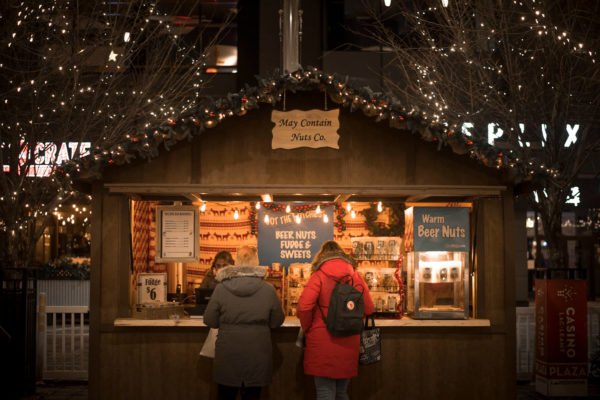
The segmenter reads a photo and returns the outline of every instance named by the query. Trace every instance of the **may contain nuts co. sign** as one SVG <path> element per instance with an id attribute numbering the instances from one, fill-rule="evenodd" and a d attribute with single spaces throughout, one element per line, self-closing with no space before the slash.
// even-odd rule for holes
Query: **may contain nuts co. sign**
<path id="1" fill-rule="evenodd" d="M 272 149 L 290 149 L 302 147 L 316 148 L 327 147 L 339 149 L 338 141 L 339 137 L 338 133 L 339 127 L 339 109 L 329 110 L 331 111 L 315 110 L 294 110 L 285 112 L 281 111 L 273 110 L 271 120 L 275 125 L 272 131 Z"/>

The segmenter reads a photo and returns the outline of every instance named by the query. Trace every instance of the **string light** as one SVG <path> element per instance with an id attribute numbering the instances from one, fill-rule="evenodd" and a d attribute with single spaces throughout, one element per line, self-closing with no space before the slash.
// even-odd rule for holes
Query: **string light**
<path id="1" fill-rule="evenodd" d="M 380 214 L 383 210 L 383 206 L 381 201 L 379 201 L 377 205 L 377 210 Z"/>
<path id="2" fill-rule="evenodd" d="M 321 209 L 320 205 L 317 205 L 316 210 L 315 208 L 315 212 L 316 214 L 320 214 L 321 213 Z"/>
<path id="3" fill-rule="evenodd" d="M 239 212 L 237 208 L 234 211 L 233 217 L 235 220 L 239 219 L 239 216 L 240 218 Z"/>
<path id="4" fill-rule="evenodd" d="M 255 209 L 258 210 L 261 208 L 260 202 L 256 202 L 255 205 Z"/>
<path id="5" fill-rule="evenodd" d="M 349 213 L 352 209 L 352 207 L 350 203 L 347 203 L 346 208 L 346 209 Z"/>
<path id="6" fill-rule="evenodd" d="M 207 205 L 205 201 L 203 201 L 200 207 L 200 211 L 203 212 L 205 212 L 207 207 Z"/>
<path id="7" fill-rule="evenodd" d="M 265 213 L 264 220 L 263 218 L 265 224 L 269 224 L 270 220 L 269 221 L 269 216 L 266 214 Z"/>
<path id="8" fill-rule="evenodd" d="M 327 214 L 323 214 L 323 221 L 324 223 L 328 223 L 329 222 L 329 218 L 328 218 Z"/>
<path id="9" fill-rule="evenodd" d="M 285 209 L 285 212 L 288 213 L 292 212 L 291 211 L 291 207 L 288 203 Z"/>
<path id="10" fill-rule="evenodd" d="M 297 216 L 296 214 L 294 218 L 296 223 L 296 224 L 300 224 L 302 221 L 301 217 L 299 217 L 301 216 L 297 214 Z"/>

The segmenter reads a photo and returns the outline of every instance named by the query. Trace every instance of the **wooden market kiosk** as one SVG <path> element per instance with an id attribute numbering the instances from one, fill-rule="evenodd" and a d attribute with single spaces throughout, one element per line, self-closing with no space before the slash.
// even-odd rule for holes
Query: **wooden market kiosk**
<path id="1" fill-rule="evenodd" d="M 191 399 L 215 398 L 211 360 L 197 356 L 208 330 L 198 319 L 132 319 L 135 283 L 134 252 L 130 236 L 135 220 L 131 215 L 132 201 L 160 204 L 214 202 L 218 210 L 229 216 L 238 205 L 228 209 L 227 202 L 257 202 L 265 194 L 273 195 L 275 201 L 368 203 L 378 201 L 470 203 L 471 252 L 468 285 L 472 302 L 467 311 L 468 319 L 416 319 L 410 318 L 378 320 L 383 329 L 383 360 L 377 364 L 360 368 L 359 376 L 351 382 L 350 397 L 354 399 L 388 399 L 392 396 L 405 399 L 515 399 L 515 310 L 513 236 L 513 194 L 502 171 L 484 166 L 472 157 L 456 155 L 447 147 L 440 148 L 416 134 L 393 128 L 387 124 L 330 102 L 328 109 L 339 109 L 339 147 L 272 149 L 272 110 L 282 111 L 282 101 L 220 120 L 189 141 L 183 140 L 166 150 L 161 146 L 158 156 L 152 160 L 104 168 L 101 178 L 93 181 L 93 227 L 91 293 L 89 398 L 131 399 L 164 398 Z M 313 381 L 302 374 L 302 351 L 295 344 L 298 328 L 297 318 L 288 317 L 283 327 L 273 331 L 275 366 L 272 384 L 265 395 L 272 399 L 314 399 Z M 304 93 L 287 93 L 286 110 L 325 110 L 323 94 L 317 90 Z M 254 231 L 245 237 L 232 235 L 218 240 L 238 245 L 257 238 Z M 200 244 L 200 260 L 209 262 L 204 255 Z M 155 240 L 149 231 L 149 244 Z M 201 242 L 204 228 L 200 222 Z"/>

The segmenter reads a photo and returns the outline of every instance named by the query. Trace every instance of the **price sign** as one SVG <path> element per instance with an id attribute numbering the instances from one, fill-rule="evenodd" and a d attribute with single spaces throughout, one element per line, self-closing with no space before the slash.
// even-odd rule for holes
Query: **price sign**
<path id="1" fill-rule="evenodd" d="M 137 279 L 137 304 L 159 303 L 167 301 L 167 273 L 139 273 Z"/>

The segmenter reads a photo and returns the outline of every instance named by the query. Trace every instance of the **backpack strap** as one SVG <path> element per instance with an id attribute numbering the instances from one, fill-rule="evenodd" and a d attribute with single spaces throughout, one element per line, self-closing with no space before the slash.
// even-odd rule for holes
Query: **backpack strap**
<path id="1" fill-rule="evenodd" d="M 321 290 L 323 286 L 323 282 L 320 276 L 319 277 L 319 278 L 321 285 L 317 299 L 316 304 L 317 302 L 317 306 L 321 314 L 323 322 L 327 325 L 327 321 L 325 316 L 319 303 L 319 299 L 321 292 Z M 330 277 L 324 273 L 323 273 L 324 275 Z"/>

